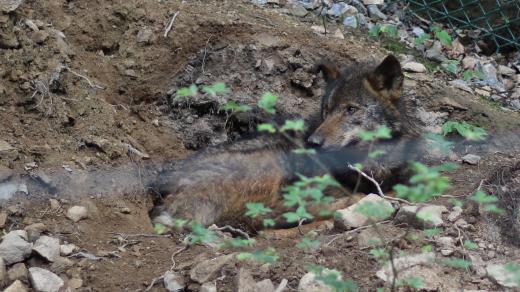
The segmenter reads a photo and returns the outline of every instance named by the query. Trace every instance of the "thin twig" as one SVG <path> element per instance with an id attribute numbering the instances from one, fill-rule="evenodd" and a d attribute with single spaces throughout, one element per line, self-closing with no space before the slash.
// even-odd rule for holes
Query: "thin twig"
<path id="1" fill-rule="evenodd" d="M 379 196 L 385 199 L 390 200 L 396 201 L 407 204 L 411 205 L 412 204 L 408 201 L 403 199 L 390 197 L 385 195 L 384 194 L 381 188 L 379 183 L 372 177 L 355 167 L 349 163 L 348 168 L 357 172 L 357 173 L 365 178 L 371 182 L 376 186 L 377 190 Z"/>
<path id="2" fill-rule="evenodd" d="M 218 227 L 213 228 L 213 230 L 222 231 L 227 230 L 231 232 L 239 234 L 249 240 L 250 238 L 250 236 L 245 232 L 239 229 L 233 227 L 229 225 L 224 225 L 226 226 Z"/>
<path id="3" fill-rule="evenodd" d="M 92 83 L 90 79 L 87 77 L 79 73 L 78 73 L 66 66 L 61 67 L 64 69 L 65 69 L 74 75 L 83 79 L 87 81 L 90 86 L 90 87 L 100 89 L 105 89 L 105 88 L 99 85 Z"/>
<path id="4" fill-rule="evenodd" d="M 146 233 L 136 234 L 130 234 L 115 232 L 109 232 L 109 234 L 117 235 L 123 237 L 123 238 L 136 237 L 166 237 L 168 238 L 172 236 L 169 234 L 150 234 Z"/>
<path id="5" fill-rule="evenodd" d="M 323 246 L 328 246 L 333 243 L 333 242 L 339 238 L 343 237 L 343 236 L 351 234 L 356 232 L 362 230 L 366 229 L 375 225 L 385 224 L 391 222 L 391 220 L 386 220 L 377 223 L 363 226 L 347 231 L 338 235 L 334 235 L 334 236 L 335 237 Z"/>
<path id="6" fill-rule="evenodd" d="M 204 52 L 202 63 L 201 69 L 203 74 L 205 74 L 204 65 L 205 67 L 205 61 L 207 53 L 207 47 L 209 43 L 209 42 L 213 36 L 211 36 L 207 39 L 205 47 Z"/>
<path id="7" fill-rule="evenodd" d="M 166 38 L 171 30 L 174 22 L 177 16 L 180 12 L 181 11 L 177 11 L 172 17 L 169 23 L 165 29 L 164 36 Z"/>

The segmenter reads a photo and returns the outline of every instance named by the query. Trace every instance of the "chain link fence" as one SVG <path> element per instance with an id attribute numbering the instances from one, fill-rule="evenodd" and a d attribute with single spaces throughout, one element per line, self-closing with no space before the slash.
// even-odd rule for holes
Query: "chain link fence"
<path id="1" fill-rule="evenodd" d="M 479 32 L 478 39 L 489 47 L 487 49 L 495 51 L 508 51 L 520 49 L 520 0 L 407 0 L 410 10 L 420 17 L 424 18 L 430 22 L 443 23 L 448 25 L 454 29 L 467 29 L 472 31 Z"/>

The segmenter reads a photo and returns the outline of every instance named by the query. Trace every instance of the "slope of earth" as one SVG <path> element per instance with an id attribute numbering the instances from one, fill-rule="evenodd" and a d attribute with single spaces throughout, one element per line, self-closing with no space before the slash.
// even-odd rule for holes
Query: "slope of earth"
<path id="1" fill-rule="evenodd" d="M 25 1 L 14 11 L 0 15 L 0 197 L 4 199 L 1 214 L 8 216 L 2 224 L 5 233 L 43 223 L 42 233 L 79 247 L 70 258 L 51 261 L 35 254 L 25 261 L 26 266 L 48 268 L 65 280 L 65 286 L 82 291 L 133 291 L 146 289 L 152 280 L 171 268 L 185 278 L 188 291 L 198 291 L 201 283 L 189 280 L 190 269 L 202 260 L 234 252 L 230 249 L 219 250 L 206 246 L 195 246 L 181 252 L 184 235 L 156 236 L 147 213 L 154 205 L 145 188 L 156 172 L 155 163 L 185 158 L 192 151 L 233 139 L 226 129 L 227 116 L 218 109 L 229 100 L 254 105 L 263 92 L 272 91 L 281 96 L 278 107 L 282 115 L 312 120 L 319 107 L 319 98 L 323 92 L 321 78 L 310 72 L 315 62 L 325 58 L 347 65 L 370 58 L 379 60 L 387 54 L 377 44 L 349 34 L 344 39 L 316 35 L 309 26 L 320 21 L 311 17 L 301 20 L 273 10 L 259 8 L 246 1 L 94 1 Z M 478 154 L 483 157 L 478 166 L 464 165 L 452 175 L 455 186 L 450 194 L 454 196 L 468 195 L 478 187 L 480 181 L 493 175 L 496 168 L 514 163 L 518 138 L 514 131 L 520 123 L 519 115 L 495 107 L 479 98 L 449 87 L 441 80 L 427 74 L 410 74 L 405 81 L 405 97 L 416 100 L 423 126 L 436 130 L 447 120 L 464 120 L 483 127 L 496 136 L 487 144 L 468 147 L 461 152 Z M 343 235 L 328 222 L 317 228 L 321 247 L 304 251 L 293 248 L 301 239 L 296 231 L 269 232 L 257 238 L 257 248 L 274 246 L 280 254 L 277 263 L 269 265 L 230 261 L 207 281 L 215 282 L 220 291 L 235 291 L 240 267 L 251 269 L 254 280 L 270 279 L 276 284 L 287 278 L 287 291 L 296 290 L 307 264 L 318 264 L 337 269 L 357 283 L 363 291 L 372 291 L 384 284 L 375 275 L 379 265 L 357 239 L 359 231 Z M 503 240 L 491 221 L 477 211 L 461 215 L 473 226 L 464 231 L 466 236 L 483 242 L 477 253 L 487 260 L 499 263 L 520 254 L 510 242 Z M 456 280 L 446 282 L 444 288 L 462 284 L 467 289 L 497 290 L 498 286 L 476 272 L 462 272 L 446 267 L 441 271 Z M 186 101 L 177 99 L 174 93 L 180 86 L 209 85 L 218 81 L 224 81 L 232 91 L 224 97 L 201 95 Z M 84 205 L 88 211 L 88 219 L 75 222 L 65 217 L 69 206 Z M 404 242 L 402 248 L 408 255 L 418 251 L 427 238 L 415 242 Z M 401 231 L 399 226 L 388 224 L 383 228 L 397 237 Z M 458 229 L 447 223 L 445 234 L 451 237 Z M 171 30 L 165 38 L 165 28 L 177 11 Z M 151 291 L 165 291 L 161 283 L 152 287 Z"/>

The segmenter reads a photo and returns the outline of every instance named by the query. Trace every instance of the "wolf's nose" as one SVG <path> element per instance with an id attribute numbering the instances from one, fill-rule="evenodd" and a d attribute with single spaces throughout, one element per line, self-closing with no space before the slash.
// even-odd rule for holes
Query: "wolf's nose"
<path id="1" fill-rule="evenodd" d="M 308 143 L 312 145 L 311 146 L 317 147 L 322 146 L 324 142 L 324 138 L 320 135 L 319 135 L 313 134 L 315 135 L 311 135 L 308 139 Z"/>

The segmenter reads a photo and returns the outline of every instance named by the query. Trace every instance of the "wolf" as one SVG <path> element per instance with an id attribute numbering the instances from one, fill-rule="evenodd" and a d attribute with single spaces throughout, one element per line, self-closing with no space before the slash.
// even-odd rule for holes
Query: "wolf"
<path id="1" fill-rule="evenodd" d="M 295 178 L 295 173 L 313 175 L 326 173 L 328 165 L 333 172 L 346 168 L 347 163 L 362 162 L 366 157 L 366 151 L 350 146 L 359 142 L 358 136 L 360 132 L 373 130 L 380 125 L 385 125 L 392 129 L 392 134 L 399 135 L 403 129 L 403 116 L 400 97 L 403 84 L 403 75 L 400 63 L 394 55 L 388 55 L 378 66 L 352 67 L 341 70 L 329 62 L 322 62 L 314 68 L 323 74 L 327 87 L 321 101 L 321 122 L 308 138 L 307 142 L 321 151 L 313 159 L 290 152 L 295 147 L 293 141 L 283 138 L 261 137 L 249 140 L 236 142 L 220 147 L 207 149 L 163 172 L 152 187 L 165 196 L 162 207 L 155 211 L 159 215 L 153 220 L 170 226 L 175 224 L 173 219 L 186 219 L 198 222 L 203 225 L 236 223 L 243 220 L 247 202 L 259 202 L 278 211 L 282 205 L 281 189 Z"/>

